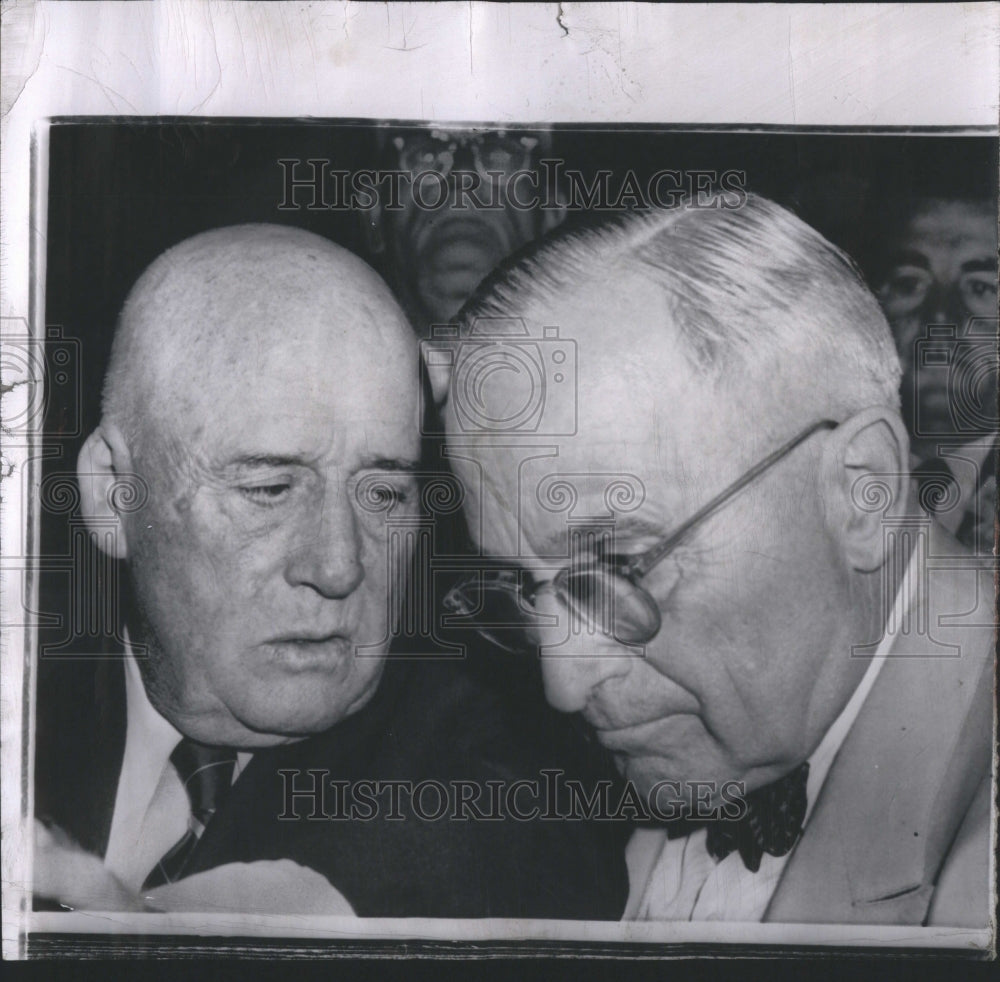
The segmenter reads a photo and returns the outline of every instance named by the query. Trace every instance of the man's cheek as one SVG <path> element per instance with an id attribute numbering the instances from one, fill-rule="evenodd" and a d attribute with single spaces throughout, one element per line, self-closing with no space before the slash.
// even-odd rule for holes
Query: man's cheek
<path id="1" fill-rule="evenodd" d="M 221 490 L 207 490 L 200 496 L 192 513 L 192 523 L 199 528 L 203 541 L 210 542 L 214 540 L 219 547 L 244 548 L 257 541 L 284 536 L 286 521 L 277 509 L 268 509 L 252 504 L 229 489 Z"/>
<path id="2" fill-rule="evenodd" d="M 915 362 L 915 346 L 921 335 L 922 318 L 918 314 L 894 319 L 891 323 L 898 353 L 904 370 L 910 371 Z"/>
<path id="3" fill-rule="evenodd" d="M 397 594 L 406 589 L 411 578 L 410 563 L 411 550 L 400 544 L 394 556 L 388 556 L 386 551 L 388 547 L 383 544 L 381 551 L 377 549 L 364 557 L 364 578 L 355 593 L 354 601 L 364 606 L 364 617 L 366 621 L 381 621 L 388 617 L 391 605 L 398 606 L 401 598 Z"/>
<path id="4" fill-rule="evenodd" d="M 220 584 L 226 584 L 230 589 L 253 593 L 282 573 L 289 562 L 302 551 L 310 537 L 298 534 L 289 526 L 280 526 L 271 519 L 267 527 L 236 526 L 216 516 L 200 521 L 192 536 L 191 555 L 196 563 L 207 568 Z"/>
<path id="5" fill-rule="evenodd" d="M 400 513 L 397 519 L 395 512 L 389 520 L 377 515 L 364 529 L 362 536 L 360 560 L 364 566 L 366 578 L 377 577 L 384 583 L 387 568 L 400 564 L 407 564 L 420 543 L 422 534 L 421 527 L 413 522 L 414 517 L 406 513 Z"/>

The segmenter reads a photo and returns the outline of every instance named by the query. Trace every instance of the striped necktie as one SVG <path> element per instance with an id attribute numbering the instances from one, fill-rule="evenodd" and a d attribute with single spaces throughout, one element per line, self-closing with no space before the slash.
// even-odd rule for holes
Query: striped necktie
<path id="1" fill-rule="evenodd" d="M 211 747 L 183 738 L 171 755 L 170 760 L 181 780 L 189 800 L 191 811 L 187 830 L 177 843 L 164 855 L 145 879 L 142 889 L 151 889 L 181 878 L 202 834 L 230 787 L 237 758 L 235 751 L 225 748 Z"/>

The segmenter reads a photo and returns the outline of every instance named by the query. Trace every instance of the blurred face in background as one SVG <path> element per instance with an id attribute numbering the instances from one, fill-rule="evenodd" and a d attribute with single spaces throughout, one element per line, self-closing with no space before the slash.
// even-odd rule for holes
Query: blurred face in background
<path id="1" fill-rule="evenodd" d="M 507 256 L 556 225 L 565 217 L 553 190 L 546 191 L 546 178 L 539 161 L 549 153 L 549 134 L 519 131 L 455 131 L 421 129 L 398 133 L 389 139 L 389 165 L 409 175 L 398 182 L 399 200 L 388 201 L 384 190 L 380 205 L 370 217 L 379 248 L 385 249 L 390 265 L 389 272 L 415 320 L 418 333 L 426 334 L 430 324 L 449 322 L 482 280 Z"/>
<path id="2" fill-rule="evenodd" d="M 891 245 L 876 291 L 894 333 L 903 368 L 902 410 L 915 442 L 975 435 L 996 430 L 997 362 L 995 347 L 997 308 L 997 217 L 995 205 L 988 201 L 924 199 L 917 203 L 914 213 Z M 955 333 L 928 331 L 931 325 L 955 325 Z"/>

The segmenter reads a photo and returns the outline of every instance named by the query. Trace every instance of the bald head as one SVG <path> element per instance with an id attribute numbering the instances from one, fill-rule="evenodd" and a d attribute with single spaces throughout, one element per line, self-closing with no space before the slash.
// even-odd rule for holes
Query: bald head
<path id="1" fill-rule="evenodd" d="M 332 382 L 352 362 L 370 363 L 375 358 L 416 366 L 412 332 L 384 282 L 357 256 L 321 237 L 300 229 L 270 225 L 243 225 L 212 230 L 181 242 L 156 259 L 134 285 L 123 308 L 115 336 L 104 392 L 104 414 L 132 445 L 141 437 L 144 423 L 201 415 L 211 403 L 237 393 L 246 393 L 267 362 L 297 349 L 303 358 L 321 354 L 328 360 Z"/>
<path id="2" fill-rule="evenodd" d="M 376 690 L 390 631 L 389 512 L 404 517 L 417 511 L 419 377 L 415 338 L 387 288 L 363 262 L 330 242 L 303 231 L 263 224 L 215 230 L 187 240 L 155 260 L 133 289 L 121 316 L 105 390 L 105 419 L 84 445 L 79 462 L 84 515 L 98 534 L 98 546 L 127 562 L 135 603 L 128 613 L 129 640 L 149 652 L 139 663 L 148 696 L 158 711 L 186 736 L 213 745 L 259 748 L 324 730 L 363 705 Z M 127 474 L 143 486 L 141 508 L 119 511 L 111 489 Z"/>

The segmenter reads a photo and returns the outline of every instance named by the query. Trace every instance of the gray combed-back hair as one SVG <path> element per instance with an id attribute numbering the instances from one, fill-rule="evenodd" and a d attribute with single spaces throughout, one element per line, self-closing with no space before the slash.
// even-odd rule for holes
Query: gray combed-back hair
<path id="1" fill-rule="evenodd" d="M 629 273 L 640 273 L 662 289 L 673 318 L 667 326 L 692 370 L 735 398 L 746 397 L 750 385 L 757 391 L 752 400 L 782 403 L 784 392 L 793 401 L 789 411 L 842 417 L 870 406 L 899 407 L 900 366 L 886 319 L 851 258 L 796 216 L 767 198 L 749 194 L 741 207 L 694 207 L 690 199 L 672 208 L 629 213 L 594 226 L 554 235 L 535 244 L 494 272 L 459 314 L 464 335 L 478 318 L 524 317 L 529 311 L 552 311 L 556 300 L 591 282 L 604 285 L 612 296 L 617 278 Z"/>

